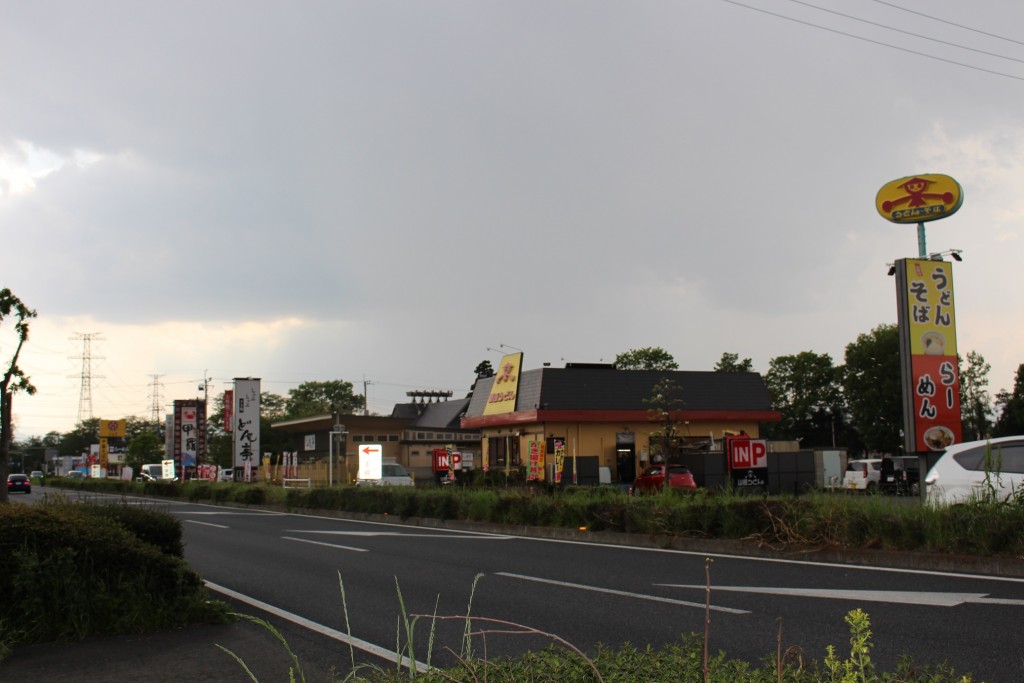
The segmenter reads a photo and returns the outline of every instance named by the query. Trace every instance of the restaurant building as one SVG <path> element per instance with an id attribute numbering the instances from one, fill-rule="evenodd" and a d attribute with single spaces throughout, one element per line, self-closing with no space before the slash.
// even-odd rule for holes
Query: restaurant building
<path id="1" fill-rule="evenodd" d="M 758 439 L 762 423 L 780 421 L 780 413 L 772 408 L 770 397 L 760 373 L 745 372 L 617 370 L 614 365 L 569 363 L 563 368 L 544 367 L 521 372 L 522 354 L 506 355 L 494 376 L 478 378 L 460 426 L 481 431 L 479 468 L 525 473 L 525 478 L 563 482 L 563 476 L 579 483 L 629 483 L 645 467 L 660 460 L 667 450 L 671 461 L 686 464 L 689 457 L 697 460 L 710 450 L 721 450 L 721 440 L 728 435 L 744 434 Z M 670 389 L 661 405 L 653 399 L 658 389 Z"/>

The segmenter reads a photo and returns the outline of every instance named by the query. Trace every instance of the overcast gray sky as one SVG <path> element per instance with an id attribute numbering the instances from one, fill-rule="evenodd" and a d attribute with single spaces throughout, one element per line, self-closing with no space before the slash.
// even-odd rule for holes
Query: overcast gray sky
<path id="1" fill-rule="evenodd" d="M 880 324 L 896 322 L 895 290 L 886 263 L 918 254 L 916 226 L 887 223 L 874 209 L 879 187 L 908 174 L 943 173 L 958 179 L 966 196 L 959 214 L 927 224 L 928 251 L 963 249 L 964 262 L 955 266 L 959 351 L 978 351 L 992 364 L 991 389 L 1011 388 L 1024 334 L 1024 287 L 1020 279 L 1024 217 L 1024 4 L 1001 1 L 648 0 L 440 1 L 0 1 L 0 226 L 4 256 L 1 282 L 39 312 L 21 362 L 40 392 L 15 399 L 16 438 L 72 428 L 80 411 L 83 334 L 91 334 L 92 412 L 103 419 L 151 415 L 156 375 L 160 405 L 193 396 L 204 375 L 212 378 L 211 397 L 236 376 L 262 377 L 264 389 L 282 394 L 302 381 L 344 379 L 369 389 L 369 409 L 385 414 L 412 389 L 469 390 L 479 361 L 501 359 L 491 348 L 523 349 L 525 369 L 570 361 L 610 361 L 623 350 L 663 346 L 687 370 L 710 370 L 725 351 L 752 358 L 759 373 L 777 356 L 815 350 L 842 362 L 844 346 Z M 0 355 L 12 350 L 10 336 L 0 339 Z"/>

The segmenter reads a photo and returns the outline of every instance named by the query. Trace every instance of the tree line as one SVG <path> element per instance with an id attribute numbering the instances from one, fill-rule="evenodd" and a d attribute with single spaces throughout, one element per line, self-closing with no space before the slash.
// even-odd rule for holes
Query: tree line
<path id="1" fill-rule="evenodd" d="M 797 441 L 805 448 L 844 447 L 855 453 L 877 452 L 897 453 L 903 445 L 902 426 L 903 417 L 898 327 L 894 324 L 882 324 L 846 345 L 842 364 L 837 364 L 829 354 L 809 351 L 772 358 L 763 377 L 774 407 L 782 414 L 780 422 L 763 424 L 762 433 L 766 438 Z M 1024 434 L 1024 363 L 1018 367 L 1012 390 L 1001 390 L 992 398 L 988 390 L 990 366 L 981 354 L 971 350 L 965 357 L 958 356 L 963 434 L 965 440 L 980 440 L 988 437 Z M 679 370 L 678 365 L 670 353 L 659 347 L 646 347 L 620 353 L 615 360 L 616 367 L 622 369 Z M 726 351 L 713 369 L 719 372 L 754 372 L 752 360 Z"/>
<path id="2" fill-rule="evenodd" d="M 807 351 L 773 358 L 763 376 L 774 406 L 782 415 L 781 421 L 764 425 L 765 437 L 799 441 L 804 448 L 845 447 L 853 452 L 897 452 L 902 446 L 902 403 L 897 325 L 882 324 L 847 345 L 841 366 L 828 354 Z M 82 421 L 68 433 L 53 432 L 13 444 L 12 402 L 17 392 L 32 394 L 36 390 L 18 364 L 19 355 L 28 338 L 30 321 L 38 315 L 6 287 L 0 290 L 0 326 L 13 342 L 13 353 L 0 369 L 0 478 L 6 476 L 12 453 L 19 453 L 29 469 L 44 469 L 43 452 L 52 447 L 62 454 L 81 454 L 98 441 L 99 418 Z M 964 359 L 958 356 L 964 440 L 1024 433 L 1024 363 L 1018 367 L 1012 389 L 997 392 L 993 401 L 988 391 L 990 367 L 981 354 L 971 351 Z M 333 413 L 352 414 L 365 408 L 365 397 L 355 394 L 351 381 L 335 380 L 300 384 L 285 396 L 262 392 L 261 447 L 276 453 L 288 447 L 287 436 L 270 430 L 271 422 Z M 162 424 L 132 416 L 127 419 L 128 464 L 151 462 L 162 452 Z M 231 438 L 223 423 L 224 394 L 219 395 L 208 409 L 207 439 L 209 459 L 221 465 L 231 465 Z M 618 369 L 679 370 L 672 354 L 659 347 L 647 347 L 619 353 L 614 362 Z M 752 360 L 726 351 L 713 369 L 717 372 L 754 372 Z M 474 369 L 477 377 L 493 374 L 489 361 L 483 361 Z M 1 490 L 0 502 L 6 499 L 6 490 Z"/>

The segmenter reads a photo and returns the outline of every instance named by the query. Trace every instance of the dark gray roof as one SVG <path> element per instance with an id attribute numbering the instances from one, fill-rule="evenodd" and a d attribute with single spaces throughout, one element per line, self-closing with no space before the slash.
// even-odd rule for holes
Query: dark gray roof
<path id="1" fill-rule="evenodd" d="M 679 394 L 683 401 L 681 410 L 718 411 L 771 411 L 771 399 L 760 374 L 705 371 L 645 371 L 581 368 L 542 368 L 521 372 L 515 410 L 650 410 L 653 406 L 648 402 L 655 386 L 664 379 L 672 379 L 680 389 Z M 482 415 L 494 378 L 479 379 L 466 416 L 475 417 Z"/>
<path id="2" fill-rule="evenodd" d="M 396 404 L 391 415 L 413 420 L 409 427 L 414 428 L 456 430 L 461 429 L 460 420 L 471 399 L 467 398 L 437 402 Z"/>

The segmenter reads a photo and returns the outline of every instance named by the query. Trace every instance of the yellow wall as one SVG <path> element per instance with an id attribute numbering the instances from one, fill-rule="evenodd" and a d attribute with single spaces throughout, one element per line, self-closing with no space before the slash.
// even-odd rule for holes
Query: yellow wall
<path id="1" fill-rule="evenodd" d="M 633 432 L 637 467 L 649 461 L 651 433 L 658 430 L 658 424 L 645 421 L 637 423 L 549 423 L 525 424 L 514 427 L 486 428 L 482 430 L 482 445 L 484 456 L 490 463 L 487 439 L 518 434 L 519 451 L 521 459 L 525 465 L 529 441 L 544 441 L 553 436 L 566 438 L 567 456 L 599 456 L 601 466 L 610 468 L 612 473 L 616 473 L 616 433 L 621 432 Z M 757 422 L 692 422 L 677 426 L 681 436 L 695 440 L 708 439 L 713 435 L 717 446 L 726 432 L 737 433 L 744 431 L 753 438 L 759 438 L 759 426 Z M 553 458 L 553 454 L 549 453 L 547 458 Z"/>

